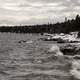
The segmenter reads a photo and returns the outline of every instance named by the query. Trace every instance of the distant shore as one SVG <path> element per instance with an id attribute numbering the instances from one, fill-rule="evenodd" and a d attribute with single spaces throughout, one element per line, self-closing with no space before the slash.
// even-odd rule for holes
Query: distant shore
<path id="1" fill-rule="evenodd" d="M 69 20 L 65 20 L 65 21 L 60 23 L 58 22 L 54 24 L 51 23 L 39 25 L 37 24 L 38 25 L 33 25 L 27 26 L 29 25 L 25 25 L 21 26 L 23 25 L 19 26 L 0 26 L 0 32 L 5 32 L 18 33 L 42 33 L 40 34 L 47 33 L 67 33 L 75 31 L 80 31 L 80 17 L 78 14 L 75 19 Z"/>

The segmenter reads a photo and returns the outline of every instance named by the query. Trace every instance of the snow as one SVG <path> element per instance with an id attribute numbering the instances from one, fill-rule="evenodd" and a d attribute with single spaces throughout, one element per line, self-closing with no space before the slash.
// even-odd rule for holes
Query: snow
<path id="1" fill-rule="evenodd" d="M 71 32 L 70 34 L 66 34 L 62 33 L 58 34 L 48 34 L 44 35 L 47 36 L 47 40 L 51 40 L 54 39 L 52 40 L 57 39 L 55 40 L 60 39 L 61 39 L 68 42 L 72 42 L 70 41 L 75 42 L 73 41 L 79 42 L 80 40 L 80 38 L 76 38 L 78 37 L 78 32 Z"/>

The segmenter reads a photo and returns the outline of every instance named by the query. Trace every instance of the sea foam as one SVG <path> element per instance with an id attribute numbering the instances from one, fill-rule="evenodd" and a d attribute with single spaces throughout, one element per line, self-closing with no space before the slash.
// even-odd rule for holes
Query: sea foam
<path id="1" fill-rule="evenodd" d="M 56 54 L 57 55 L 61 55 L 62 57 L 63 53 L 59 50 L 61 49 L 56 45 L 50 45 L 49 50 L 49 52 L 52 52 Z"/>

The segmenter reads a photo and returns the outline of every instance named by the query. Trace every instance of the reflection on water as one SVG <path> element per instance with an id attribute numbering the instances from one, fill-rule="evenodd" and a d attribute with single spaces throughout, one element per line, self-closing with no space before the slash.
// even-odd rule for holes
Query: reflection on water
<path id="1" fill-rule="evenodd" d="M 13 34 L 7 33 L 8 34 L 4 33 L 0 33 L 0 80 L 71 80 L 70 70 L 71 68 L 70 60 L 67 58 L 63 56 L 62 55 L 64 55 L 60 52 L 59 47 L 53 44 L 54 45 L 50 45 L 53 43 L 41 42 L 43 41 L 39 41 L 36 39 L 42 36 L 38 35 L 35 36 L 27 34 L 22 35 L 24 34 L 19 34 L 11 33 Z M 57 54 L 59 53 L 60 55 L 58 56 L 55 55 L 55 53 Z M 23 40 L 21 41 L 24 41 L 19 43 L 19 41 Z"/>

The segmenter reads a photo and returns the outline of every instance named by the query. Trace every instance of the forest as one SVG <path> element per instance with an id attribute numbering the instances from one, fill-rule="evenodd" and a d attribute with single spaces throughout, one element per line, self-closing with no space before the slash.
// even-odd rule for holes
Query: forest
<path id="1" fill-rule="evenodd" d="M 30 25 L 28 26 L 29 25 L 17 26 L 0 26 L 0 32 L 6 32 L 19 33 L 42 33 L 40 34 L 47 33 L 67 33 L 76 31 L 80 31 L 80 16 L 78 15 L 76 15 L 75 19 L 70 20 L 66 20 L 63 22 L 58 22 L 54 24 L 49 23 L 47 24 L 37 25 L 39 24 L 35 25 Z"/>

